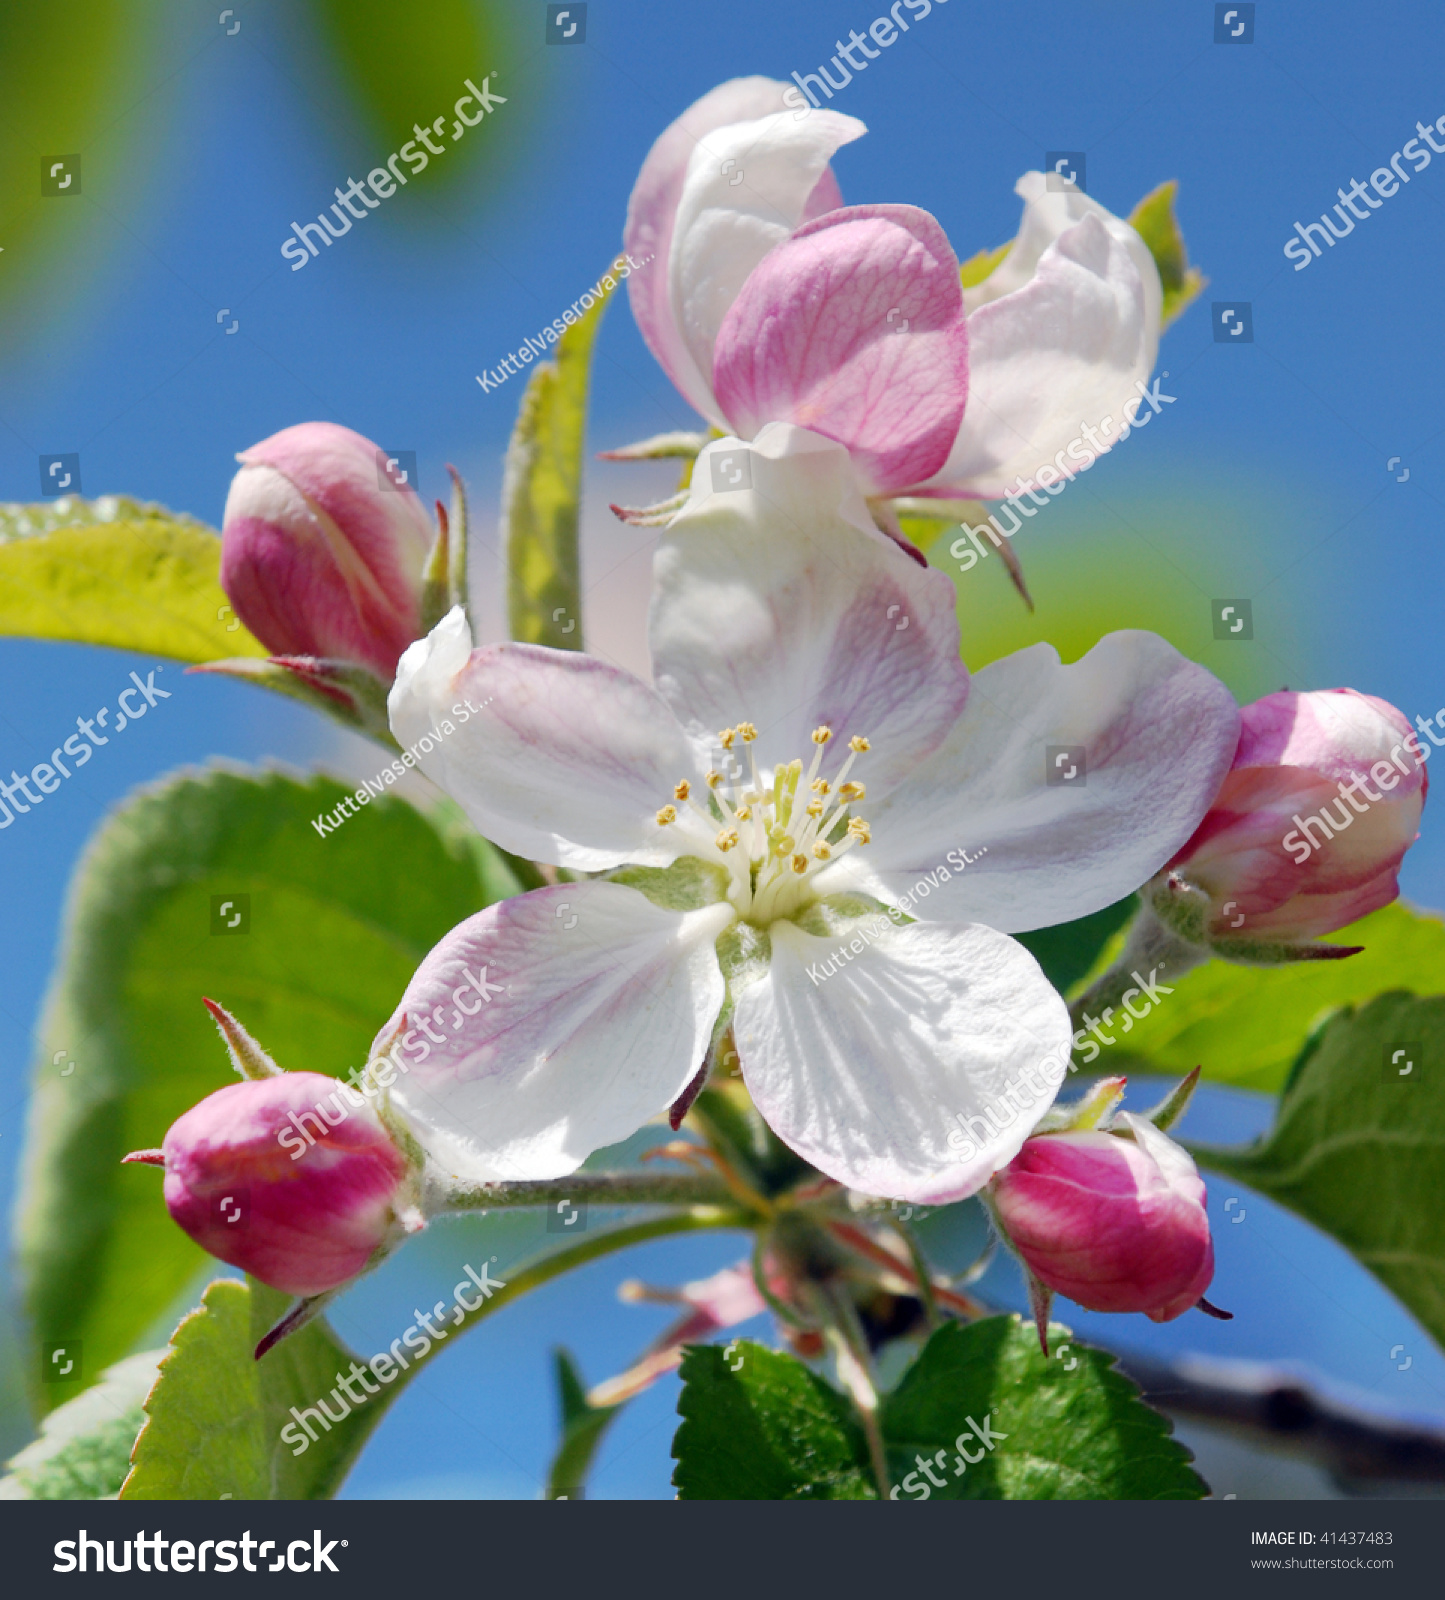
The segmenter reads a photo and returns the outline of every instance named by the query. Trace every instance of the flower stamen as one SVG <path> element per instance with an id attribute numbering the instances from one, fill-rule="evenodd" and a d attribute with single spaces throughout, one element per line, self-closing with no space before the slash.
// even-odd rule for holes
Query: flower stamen
<path id="1" fill-rule="evenodd" d="M 706 823 L 713 851 L 725 862 L 732 882 L 727 892 L 740 913 L 762 927 L 779 918 L 794 915 L 808 903 L 808 878 L 850 848 L 871 842 L 869 824 L 848 816 L 850 806 L 866 797 L 865 785 L 846 780 L 850 767 L 870 747 L 867 738 L 852 736 L 840 768 L 830 779 L 820 776 L 822 761 L 836 734 L 826 723 L 812 730 L 813 758 L 806 771 L 802 758 L 774 765 L 767 780 L 759 772 L 756 750 L 760 737 L 756 724 L 742 720 L 718 732 L 718 743 L 725 755 L 722 772 L 711 768 L 703 776 L 708 795 L 700 802 L 691 779 L 680 779 L 672 789 L 676 805 L 665 805 L 656 815 L 663 827 L 679 820 L 679 806 L 687 805 Z M 742 768 L 738 741 L 747 749 L 747 769 Z"/>

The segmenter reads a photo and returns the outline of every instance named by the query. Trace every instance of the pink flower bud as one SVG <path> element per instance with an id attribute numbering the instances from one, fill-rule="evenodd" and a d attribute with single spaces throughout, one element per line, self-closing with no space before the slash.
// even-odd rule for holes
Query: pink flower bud
<path id="1" fill-rule="evenodd" d="M 1215 939 L 1287 941 L 1309 940 L 1334 931 L 1397 898 L 1400 860 L 1415 839 L 1428 785 L 1424 764 L 1430 752 L 1401 712 L 1382 700 L 1346 688 L 1306 693 L 1278 692 L 1243 709 L 1241 737 L 1230 773 L 1195 834 L 1167 867 L 1209 898 L 1205 931 Z"/>
<path id="2" fill-rule="evenodd" d="M 210 1253 L 284 1292 L 307 1297 L 340 1286 L 365 1268 L 374 1253 L 397 1229 L 396 1201 L 409 1165 L 368 1104 L 333 1078 L 300 1071 L 233 1084 L 213 1093 L 174 1122 L 163 1141 L 165 1202 L 175 1222 Z"/>
<path id="3" fill-rule="evenodd" d="M 990 1199 L 1010 1243 L 1039 1282 L 1088 1309 L 1104 1312 L 1142 1312 L 1159 1322 L 1175 1319 L 1198 1302 L 1213 1277 L 1213 1249 L 1205 1206 L 1205 1187 L 1190 1156 L 1145 1119 L 1123 1112 L 1117 1120 L 1132 1130 L 1135 1139 L 1098 1131 L 1066 1132 L 1029 1137 L 1018 1156 L 995 1178 Z"/>
<path id="4" fill-rule="evenodd" d="M 400 654 L 421 632 L 422 574 L 433 536 L 429 521 L 414 488 L 385 473 L 386 454 L 360 435 L 336 424 L 313 422 L 287 428 L 239 455 L 243 466 L 231 485 L 224 513 L 221 582 L 240 619 L 273 654 L 333 658 L 362 663 L 390 683 Z"/>

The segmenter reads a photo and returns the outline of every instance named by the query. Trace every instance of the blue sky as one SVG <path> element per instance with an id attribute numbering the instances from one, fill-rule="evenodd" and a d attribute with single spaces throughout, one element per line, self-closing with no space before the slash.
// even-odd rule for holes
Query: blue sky
<path id="1" fill-rule="evenodd" d="M 1177 404 L 1057 505 L 1037 541 L 1081 539 L 1102 519 L 1150 532 L 1162 504 L 1179 510 L 1152 535 L 1191 601 L 1251 596 L 1259 662 L 1290 688 L 1349 684 L 1425 716 L 1445 705 L 1440 614 L 1445 423 L 1438 379 L 1445 315 L 1437 284 L 1445 218 L 1445 159 L 1437 160 L 1303 271 L 1282 254 L 1290 236 L 1445 111 L 1437 74 L 1439 14 L 1428 4 L 1260 3 L 1253 45 L 1214 45 L 1210 3 L 1021 3 L 989 8 L 947 0 L 879 56 L 834 102 L 870 126 L 835 162 L 847 201 L 910 201 L 936 213 L 962 257 L 1010 238 L 1018 217 L 1013 182 L 1051 151 L 1084 151 L 1090 193 L 1120 213 L 1163 179 L 1176 176 L 1184 233 L 1211 287 L 1166 337 L 1159 360 Z M 490 72 L 508 100 L 466 138 L 495 141 L 490 168 L 444 193 L 400 192 L 301 272 L 280 257 L 281 240 L 390 152 L 348 121 L 274 5 L 240 6 L 237 37 L 180 8 L 125 119 L 86 150 L 86 207 L 48 299 L 11 314 L 0 349 L 0 500 L 36 499 L 39 454 L 79 451 L 85 493 L 124 491 L 218 522 L 236 451 L 289 423 L 325 417 L 418 456 L 423 492 L 439 493 L 447 460 L 467 475 L 478 511 L 478 589 L 494 589 L 492 511 L 521 379 L 485 395 L 474 378 L 571 304 L 617 251 L 629 187 L 652 139 L 695 97 L 734 74 L 809 72 L 885 9 L 875 0 L 704 3 L 593 0 L 584 47 L 546 49 L 531 0 L 518 48 L 503 62 L 458 60 L 456 81 Z M 594 1382 L 630 1359 L 665 1313 L 614 1304 L 617 1279 L 697 1277 L 732 1258 L 733 1243 L 660 1244 L 552 1287 L 470 1337 L 395 1409 L 366 1453 L 349 1493 L 534 1493 L 553 1439 L 546 1350 L 568 1342 Z M 333 734 L 307 714 L 231 684 L 196 678 L 0 843 L 8 910 L 0 940 L 0 1176 L 13 1185 L 31 1041 L 71 869 L 104 812 L 138 782 L 210 757 L 338 760 Z M 1301 1360 L 1394 1406 L 1445 1414 L 1445 1363 L 1374 1281 L 1307 1228 L 1251 1196 L 1243 1226 L 1220 1214 L 1219 1298 L 1240 1313 L 1231 1325 L 1079 1317 L 1079 1328 L 1140 1347 Z M 136 661 L 104 650 L 0 640 L 0 768 L 32 766 L 81 715 L 113 699 Z M 591 473 L 585 556 L 594 637 L 620 659 L 637 660 L 647 542 L 607 518 L 604 502 L 666 492 L 664 472 L 597 466 Z M 604 321 L 595 373 L 591 439 L 596 449 L 693 421 L 617 303 Z M 358 1345 L 380 1348 L 411 1320 L 412 1296 L 445 1294 L 468 1247 L 468 1226 L 440 1229 L 346 1298 L 337 1321 Z M 598 1494 L 665 1495 L 673 1388 L 664 1384 L 624 1418 L 603 1457 Z M 1258 1103 L 1221 1093 L 1203 1097 L 1189 1130 L 1201 1138 L 1244 1137 L 1262 1124 Z M 1405 863 L 1404 891 L 1417 905 L 1445 906 L 1445 845 L 1427 832 Z M 1253 342 L 1215 343 L 1213 301 L 1250 303 Z M 1100 542 L 1109 582 L 1130 589 L 1128 545 Z M 1041 616 L 1067 615 L 1068 592 L 1040 594 Z M 1403 1375 L 1383 1352 L 1403 1340 L 1416 1355 Z M 1012 1297 L 1010 1267 L 989 1282 Z"/>

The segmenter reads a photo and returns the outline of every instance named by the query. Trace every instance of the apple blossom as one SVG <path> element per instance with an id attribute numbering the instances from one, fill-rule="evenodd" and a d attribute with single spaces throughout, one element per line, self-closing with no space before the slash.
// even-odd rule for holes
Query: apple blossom
<path id="1" fill-rule="evenodd" d="M 422 575 L 433 533 L 414 487 L 383 475 L 385 453 L 360 435 L 336 424 L 313 422 L 286 428 L 238 455 L 242 465 L 231 485 L 223 518 L 221 582 L 241 621 L 274 654 L 361 663 L 390 683 L 400 653 L 421 631 Z"/>
<path id="2" fill-rule="evenodd" d="M 989 1187 L 989 1203 L 1002 1230 L 1036 1282 L 1092 1311 L 1144 1313 L 1157 1322 L 1172 1320 L 1197 1304 L 1212 1280 L 1214 1261 L 1203 1183 L 1189 1154 L 1146 1119 L 1123 1111 L 1111 1131 L 1091 1130 L 1048 1133 L 1030 1138 Z"/>
<path id="3" fill-rule="evenodd" d="M 1407 718 L 1387 702 L 1349 689 L 1271 694 L 1243 709 L 1240 743 L 1219 795 L 1187 844 L 1145 890 L 1145 898 L 1168 927 L 1186 939 L 1248 958 L 1251 949 L 1307 941 L 1332 932 L 1396 899 L 1401 858 L 1415 840 L 1428 786 L 1426 767 L 1430 746 L 1419 741 Z"/>
<path id="4" fill-rule="evenodd" d="M 311 1072 L 280 1073 L 223 1087 L 186 1112 L 168 1130 L 162 1148 L 165 1204 L 176 1223 L 207 1251 L 278 1289 L 297 1296 L 314 1296 L 335 1288 L 362 1272 L 376 1253 L 404 1231 L 398 1219 L 409 1170 L 407 1159 L 361 1096 L 350 1094 L 342 1115 L 328 1127 L 317 1114 L 317 1105 L 348 1091 L 334 1079 Z M 294 1126 L 303 1116 L 322 1128 L 321 1137 L 289 1153 L 282 1139 L 301 1146 Z M 142 1152 L 127 1159 L 155 1160 L 155 1152 Z"/>
<path id="5" fill-rule="evenodd" d="M 393 732 L 404 744 L 463 691 L 486 710 L 420 763 L 482 832 L 510 851 L 605 878 L 544 888 L 497 903 L 455 928 L 424 960 L 382 1036 L 409 1016 L 443 1023 L 402 1040 L 416 1061 L 391 1101 L 439 1165 L 473 1181 L 561 1177 L 680 1098 L 729 1022 L 752 1101 L 784 1142 L 826 1174 L 865 1192 L 930 1203 L 969 1195 L 1018 1150 L 1028 1127 L 1007 1128 L 964 1164 L 946 1142 L 955 1116 L 995 1099 L 1016 1071 L 1067 1055 L 1066 1008 L 1012 932 L 1067 921 L 1111 903 L 1158 868 L 1193 830 L 1224 774 L 1237 738 L 1237 710 L 1223 685 L 1150 633 L 1115 633 L 1070 667 L 1039 644 L 969 676 L 961 662 L 953 586 L 875 530 L 843 448 L 817 435 L 773 423 L 751 447 L 751 487 L 713 494 L 709 458 L 742 448 L 732 439 L 710 446 L 658 551 L 650 629 L 655 687 L 595 657 L 509 642 L 476 649 L 459 610 L 404 655 L 390 699 Z M 466 1015 L 441 1009 L 464 969 L 482 964 L 503 992 Z M 1083 747 L 1087 785 L 1046 785 L 1046 745 Z M 972 841 L 984 847 L 964 871 L 949 869 L 950 852 Z"/>
<path id="6" fill-rule="evenodd" d="M 956 259 L 935 219 L 907 205 L 844 207 L 828 162 L 837 149 L 867 131 L 861 121 L 827 109 L 800 118 L 784 108 L 787 85 L 758 77 L 730 81 L 709 92 L 663 133 L 646 159 L 631 198 L 623 244 L 633 256 L 660 264 L 629 279 L 632 308 L 645 340 L 686 399 L 719 429 L 750 439 L 768 421 L 793 421 L 849 446 L 865 495 L 993 498 L 1025 491 L 1045 468 L 1061 479 L 1085 469 L 1130 430 L 1157 353 L 1164 293 L 1150 251 L 1136 230 L 1073 186 L 1051 189 L 1044 173 L 1027 173 L 1016 188 L 1026 207 L 1018 236 L 1000 264 L 978 285 L 960 291 Z"/>

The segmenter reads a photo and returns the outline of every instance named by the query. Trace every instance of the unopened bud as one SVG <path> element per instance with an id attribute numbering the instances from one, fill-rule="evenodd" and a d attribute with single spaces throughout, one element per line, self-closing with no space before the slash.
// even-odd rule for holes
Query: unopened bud
<path id="1" fill-rule="evenodd" d="M 1189 1154 L 1143 1118 L 1122 1112 L 1117 1121 L 1133 1133 L 1090 1131 L 1032 1136 L 992 1184 L 990 1200 L 1008 1240 L 1038 1283 L 1088 1309 L 1103 1312 L 1141 1312 L 1158 1322 L 1171 1320 L 1197 1304 L 1213 1277 L 1213 1249 L 1205 1206 L 1205 1187 Z"/>
<path id="2" fill-rule="evenodd" d="M 410 1174 L 407 1160 L 362 1096 L 325 1075 L 299 1072 L 228 1085 L 206 1098 L 174 1122 L 163 1142 L 165 1204 L 176 1223 L 210 1253 L 284 1292 L 307 1297 L 338 1287 L 365 1269 L 377 1250 L 402 1232 L 397 1206 Z"/>
<path id="3" fill-rule="evenodd" d="M 1402 856 L 1415 840 L 1428 785 L 1425 764 L 1432 746 L 1416 734 L 1403 714 L 1385 701 L 1347 689 L 1299 693 L 1280 691 L 1244 708 L 1237 755 L 1216 799 L 1187 844 L 1142 892 L 1165 925 L 1189 941 L 1247 955 L 1249 946 L 1288 946 L 1333 932 L 1396 899 Z"/>
<path id="4" fill-rule="evenodd" d="M 385 474 L 386 455 L 362 436 L 339 425 L 317 422 L 288 427 L 239 455 L 242 466 L 232 483 L 223 518 L 221 582 L 240 619 L 273 654 L 338 659 L 364 664 L 389 683 L 401 652 L 421 634 L 421 581 L 433 530 L 414 488 Z"/>

